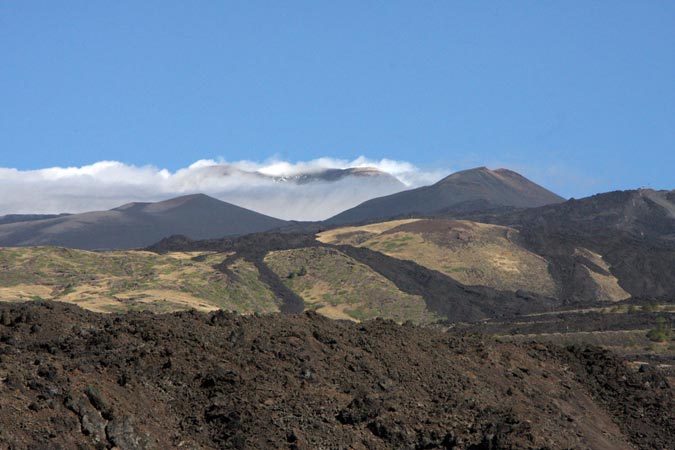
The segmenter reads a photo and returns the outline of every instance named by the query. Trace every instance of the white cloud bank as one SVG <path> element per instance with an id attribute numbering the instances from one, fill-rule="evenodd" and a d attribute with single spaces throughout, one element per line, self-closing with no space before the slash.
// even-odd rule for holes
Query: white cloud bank
<path id="1" fill-rule="evenodd" d="M 330 158 L 324 158 L 303 162 L 272 160 L 261 162 L 248 161 L 228 162 L 221 160 L 200 160 L 186 168 L 172 172 L 152 166 L 139 167 L 115 161 L 102 161 L 80 167 L 56 167 L 25 171 L 9 168 L 0 168 L 0 214 L 44 214 L 68 212 L 72 213 L 110 209 L 129 202 L 151 202 L 194 193 L 203 193 L 266 214 L 283 219 L 318 220 L 324 219 L 371 198 L 433 183 L 448 174 L 449 170 L 423 170 L 405 161 L 376 160 L 360 157 L 352 161 Z M 288 180 L 295 176 L 306 174 L 316 174 L 327 169 L 368 168 L 375 168 L 392 176 L 351 176 L 335 181 L 315 181 L 310 183 L 298 184 Z"/>

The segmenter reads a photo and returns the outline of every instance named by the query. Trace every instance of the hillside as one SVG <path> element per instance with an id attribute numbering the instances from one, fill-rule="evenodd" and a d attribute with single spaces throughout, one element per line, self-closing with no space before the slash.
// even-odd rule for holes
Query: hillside
<path id="1" fill-rule="evenodd" d="M 524 228 L 538 228 L 549 234 L 565 234 L 591 237 L 603 234 L 616 233 L 626 233 L 637 239 L 648 239 L 665 241 L 675 241 L 675 191 L 657 191 L 648 189 L 602 193 L 580 199 L 572 199 L 563 203 L 545 206 L 528 210 L 510 212 L 494 215 L 496 221 L 507 223 Z"/>
<path id="2" fill-rule="evenodd" d="M 461 326 L 465 330 L 499 337 L 500 341 L 527 342 L 537 341 L 564 346 L 575 345 L 594 345 L 601 346 L 626 359 L 626 363 L 635 368 L 655 367 L 675 385 L 675 340 L 672 339 L 675 328 L 675 299 L 669 303 L 647 302 L 638 302 L 593 308 L 560 310 L 555 312 L 535 314 L 509 319 L 497 319 Z M 656 338 L 650 333 L 662 324 L 667 324 L 663 330 L 671 329 L 669 334 L 666 330 L 662 338 Z"/>
<path id="3" fill-rule="evenodd" d="M 311 165 L 290 166 L 283 163 L 271 165 L 260 170 L 248 170 L 228 164 L 218 164 L 192 168 L 187 173 L 181 174 L 179 188 L 183 189 L 187 187 L 207 193 L 221 200 L 259 212 L 263 214 L 288 220 L 323 220 L 370 199 L 395 193 L 407 189 L 406 185 L 393 175 L 371 167 L 333 168 L 324 168 Z"/>
<path id="4" fill-rule="evenodd" d="M 593 294 L 593 289 L 584 281 L 586 269 L 582 267 L 596 265 L 599 273 L 608 273 L 617 278 L 622 289 L 635 297 L 668 298 L 675 295 L 675 273 L 672 269 L 675 265 L 675 191 L 656 191 L 644 189 L 639 190 L 604 193 L 581 199 L 543 207 L 502 213 L 462 215 L 473 220 L 509 226 L 519 230 L 524 245 L 530 250 L 546 258 L 551 264 L 551 273 L 560 285 L 565 287 L 562 297 L 572 300 L 584 300 Z M 592 255 L 601 255 L 606 268 Z"/>
<path id="5" fill-rule="evenodd" d="M 428 311 L 423 298 L 419 295 L 411 295 L 400 290 L 394 283 L 364 264 L 335 249 L 323 247 L 306 247 L 269 252 L 263 260 L 284 282 L 293 291 L 301 296 L 307 308 L 312 309 L 325 316 L 336 319 L 363 320 L 385 317 L 399 322 L 412 321 L 416 323 L 429 323 L 439 318 Z"/>
<path id="6" fill-rule="evenodd" d="M 123 312 L 137 310 L 164 312 L 191 309 L 209 311 L 217 309 L 235 310 L 245 313 L 279 311 L 277 299 L 262 281 L 256 268 L 250 263 L 228 253 L 202 252 L 177 252 L 160 255 L 139 251 L 95 252 L 51 247 L 32 247 L 28 248 L 0 248 L 0 301 L 56 300 L 77 305 L 96 312 Z M 214 266 L 221 264 L 225 258 L 228 262 L 218 269 Z"/>
<path id="7" fill-rule="evenodd" d="M 206 315 L 192 312 L 158 316 L 149 314 L 99 315 L 58 303 L 0 304 L 0 448 L 94 448 L 147 449 L 185 448 L 206 449 L 227 448 L 248 449 L 271 448 L 306 449 L 329 448 L 382 449 L 554 449 L 591 448 L 599 450 L 668 448 L 675 440 L 675 400 L 672 388 L 657 371 L 629 369 L 621 360 L 598 348 L 502 343 L 487 338 L 458 335 L 384 321 L 374 321 L 359 325 L 329 320 L 315 314 L 243 317 L 219 312 Z"/>
<path id="8" fill-rule="evenodd" d="M 455 322 L 480 320 L 489 317 L 500 317 L 549 310 L 561 304 L 558 300 L 533 293 L 505 291 L 483 286 L 467 286 L 443 274 L 412 261 L 398 259 L 364 247 L 328 244 L 317 241 L 312 234 L 264 233 L 248 235 L 232 240 L 191 241 L 179 236 L 164 240 L 146 250 L 161 253 L 184 251 L 207 251 L 232 252 L 255 265 L 264 281 L 281 301 L 281 311 L 297 313 L 316 306 L 317 311 L 335 313 L 334 309 L 323 309 L 324 306 L 340 307 L 354 320 L 370 317 L 379 310 L 385 318 L 403 320 L 400 307 L 385 307 L 386 302 L 407 297 L 415 302 L 419 296 L 424 300 L 425 311 L 420 311 L 415 304 L 410 305 L 414 315 L 408 319 L 427 321 L 430 314 Z M 365 287 L 370 290 L 378 286 L 382 288 L 377 295 L 357 295 Z M 364 317 L 363 311 L 369 311 Z"/>
<path id="9" fill-rule="evenodd" d="M 156 203 L 130 203 L 108 211 L 91 212 L 58 217 L 49 219 L 0 225 L 0 246 L 27 246 L 48 245 L 90 250 L 99 249 L 125 249 L 145 247 L 167 236 L 181 234 L 196 239 L 218 238 L 229 235 L 236 235 L 268 230 L 287 223 L 204 195 L 199 194 L 180 197 Z"/>
<path id="10" fill-rule="evenodd" d="M 508 207 L 517 208 L 527 208 L 562 202 L 564 199 L 514 172 L 504 169 L 492 170 L 482 167 L 452 174 L 431 186 L 427 186 L 369 200 L 329 219 L 325 222 L 330 225 L 353 224 L 380 219 L 398 218 L 404 216 L 425 216 L 450 211 L 459 211 L 466 212 Z"/>
<path id="11" fill-rule="evenodd" d="M 514 228 L 468 221 L 444 220 L 409 219 L 377 223 L 363 226 L 337 228 L 317 234 L 317 239 L 328 244 L 364 247 L 401 260 L 410 260 L 430 269 L 435 270 L 465 285 L 472 286 L 484 286 L 505 291 L 523 291 L 567 301 L 564 295 L 568 288 L 555 279 L 551 270 L 551 264 L 544 256 L 530 250 L 518 230 Z M 582 282 L 587 286 L 588 296 L 582 299 L 587 302 L 623 300 L 631 296 L 621 286 L 603 257 L 586 249 L 579 243 L 575 250 L 579 258 L 577 282 Z"/>
<path id="12" fill-rule="evenodd" d="M 56 218 L 69 215 L 67 214 L 7 214 L 9 215 L 0 216 L 0 225 L 15 223 L 20 222 L 28 222 L 38 220 L 42 220 Z"/>
<path id="13" fill-rule="evenodd" d="M 458 322 L 542 312 L 568 305 L 593 308 L 600 302 L 615 302 L 633 298 L 667 299 L 675 290 L 675 276 L 670 269 L 675 265 L 675 249 L 671 238 L 674 220 L 664 202 L 668 195 L 639 192 L 607 194 L 534 209 L 475 216 L 488 223 L 450 219 L 409 219 L 330 229 L 316 234 L 270 233 L 252 234 L 233 239 L 195 240 L 185 237 L 173 237 L 148 248 L 155 252 L 216 254 L 208 265 L 192 262 L 216 279 L 221 274 L 233 283 L 213 286 L 226 299 L 238 279 L 229 268 L 232 263 L 245 264 L 249 275 L 245 284 L 255 291 L 268 291 L 281 311 L 298 313 L 310 308 L 332 317 L 362 320 L 379 316 L 402 322 L 408 319 L 423 323 L 437 318 Z M 108 308 L 130 309 L 111 297 L 111 288 L 87 281 L 82 273 L 95 273 L 99 280 L 108 278 L 104 252 L 85 257 L 81 265 L 61 264 L 63 250 L 43 249 L 36 253 L 19 249 L 0 251 L 0 255 L 15 255 L 4 263 L 9 269 L 3 283 L 7 298 L 16 300 L 37 297 L 67 300 L 85 292 L 94 292 L 89 298 L 101 297 Z M 170 263 L 147 262 L 152 267 L 169 264 L 140 281 L 131 277 L 135 287 L 126 294 L 150 299 L 163 298 L 148 288 L 164 284 L 162 270 L 174 271 L 181 280 L 180 270 Z M 270 310 L 264 295 L 247 303 L 225 301 L 218 306 L 244 313 Z M 152 261 L 148 254 L 131 252 L 121 259 Z M 42 267 L 48 260 L 58 271 L 45 279 Z M 186 293 L 181 283 L 166 288 Z M 153 309 L 154 301 L 147 301 L 147 308 Z M 168 303 L 169 310 L 181 308 Z M 139 208 L 133 204 L 121 210 Z M 218 305 L 213 298 L 206 305 Z M 62 290 L 73 294 L 65 297 Z"/>

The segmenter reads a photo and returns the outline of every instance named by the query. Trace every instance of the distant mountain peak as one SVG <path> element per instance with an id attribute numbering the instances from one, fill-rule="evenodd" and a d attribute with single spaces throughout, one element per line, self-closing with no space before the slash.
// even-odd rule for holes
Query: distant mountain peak
<path id="1" fill-rule="evenodd" d="M 484 179 L 488 177 L 500 178 L 505 176 L 510 177 L 518 177 L 522 179 L 526 179 L 523 176 L 511 170 L 503 168 L 493 169 L 483 166 L 474 168 L 458 171 L 449 175 L 437 182 L 437 184 L 443 184 L 447 182 L 454 182 L 458 180 L 469 181 L 474 180 L 476 181 Z"/>
<path id="2" fill-rule="evenodd" d="M 122 205 L 118 207 L 111 209 L 111 211 L 130 211 L 130 210 L 142 208 L 150 204 L 152 204 L 148 202 L 131 202 Z"/>
<path id="3" fill-rule="evenodd" d="M 346 170 L 353 174 L 368 175 L 382 175 L 386 174 L 386 173 L 373 166 L 369 166 L 367 167 L 357 167 L 353 168 L 345 169 Z"/>
<path id="4" fill-rule="evenodd" d="M 155 203 L 157 205 L 173 205 L 177 206 L 194 203 L 219 203 L 217 204 L 227 203 L 222 201 L 208 195 L 201 193 L 197 193 L 195 194 L 190 194 L 177 197 L 169 199 Z"/>
<path id="5" fill-rule="evenodd" d="M 154 203 L 129 203 L 108 211 L 97 211 L 28 222 L 0 225 L 0 246 L 52 245 L 85 249 L 116 249 L 139 248 L 152 244 L 167 236 L 181 234 L 193 239 L 204 239 L 266 231 L 284 225 L 285 221 L 268 216 L 219 200 L 204 194 L 191 194 Z"/>
<path id="6" fill-rule="evenodd" d="M 347 179 L 351 177 L 365 179 L 369 182 L 385 183 L 397 187 L 404 187 L 404 184 L 394 176 L 375 167 L 353 167 L 344 169 L 338 168 L 322 169 L 300 173 L 292 175 L 274 177 L 274 180 L 280 182 L 290 182 L 298 184 L 307 184 L 317 182 L 335 182 Z"/>
<path id="7" fill-rule="evenodd" d="M 198 193 L 194 194 L 190 194 L 156 202 L 131 202 L 112 209 L 112 211 L 128 212 L 135 211 L 153 212 L 172 209 L 192 205 L 206 205 L 210 204 L 214 206 L 223 205 L 227 204 L 227 203 L 202 193 Z"/>
<path id="8" fill-rule="evenodd" d="M 369 220 L 384 219 L 408 215 L 432 215 L 451 211 L 453 207 L 461 208 L 462 212 L 505 207 L 527 208 L 562 202 L 563 198 L 529 180 L 516 172 L 503 168 L 492 170 L 484 166 L 456 172 L 447 176 L 433 185 L 405 191 L 367 201 L 328 220 L 329 223 L 356 223 Z"/>

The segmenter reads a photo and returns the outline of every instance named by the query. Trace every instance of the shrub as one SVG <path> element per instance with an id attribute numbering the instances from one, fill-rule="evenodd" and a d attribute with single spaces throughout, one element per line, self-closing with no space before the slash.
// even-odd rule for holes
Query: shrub
<path id="1" fill-rule="evenodd" d="M 646 312 L 650 313 L 658 311 L 658 305 L 655 303 L 646 303 L 642 308 L 643 311 Z"/>
<path id="2" fill-rule="evenodd" d="M 666 342 L 671 340 L 673 336 L 673 330 L 667 320 L 663 317 L 658 317 L 656 320 L 656 324 L 654 328 L 650 329 L 646 336 L 652 341 L 655 342 Z"/>

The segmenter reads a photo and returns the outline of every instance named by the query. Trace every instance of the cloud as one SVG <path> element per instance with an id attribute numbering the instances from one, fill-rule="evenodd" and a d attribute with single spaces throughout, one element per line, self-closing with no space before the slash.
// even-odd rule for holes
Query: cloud
<path id="1" fill-rule="evenodd" d="M 185 194 L 202 193 L 275 217 L 299 220 L 322 220 L 368 199 L 435 182 L 450 172 L 449 170 L 423 170 L 408 162 L 385 159 L 373 160 L 363 157 L 347 160 L 325 157 L 309 161 L 292 162 L 274 159 L 261 162 L 251 161 L 199 160 L 187 167 L 173 172 L 153 166 L 135 166 L 116 161 L 102 161 L 80 167 L 56 167 L 24 171 L 11 168 L 0 168 L 0 215 L 8 214 L 80 212 L 113 208 L 129 202 L 158 201 Z M 301 175 L 316 175 L 328 169 L 343 169 L 348 168 L 375 168 L 391 176 L 351 176 L 332 181 L 317 180 L 307 183 L 295 183 L 292 178 Z"/>

